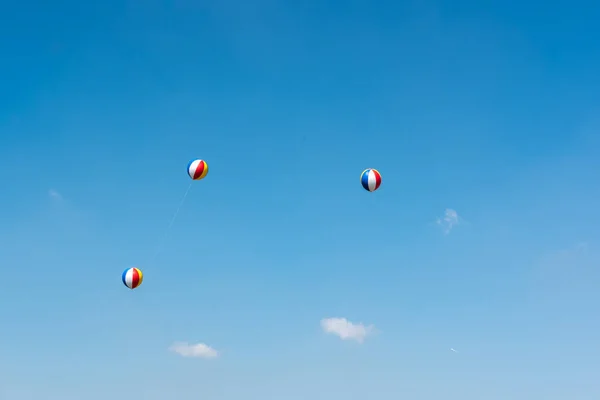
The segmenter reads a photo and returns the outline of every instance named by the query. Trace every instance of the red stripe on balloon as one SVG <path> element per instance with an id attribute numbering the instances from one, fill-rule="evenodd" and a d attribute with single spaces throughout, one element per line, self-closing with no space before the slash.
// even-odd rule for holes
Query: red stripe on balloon
<path id="1" fill-rule="evenodd" d="M 376 189 L 380 186 L 381 182 L 381 176 L 378 171 L 374 170 L 373 170 L 376 180 L 376 184 L 375 189 Z"/>
<path id="2" fill-rule="evenodd" d="M 138 271 L 135 267 L 132 271 L 132 289 L 137 287 L 139 284 L 140 277 Z"/>
<path id="3" fill-rule="evenodd" d="M 200 161 L 198 164 L 194 173 L 194 178 L 192 179 L 197 179 L 201 176 L 204 171 L 205 167 L 205 165 L 204 161 Z"/>

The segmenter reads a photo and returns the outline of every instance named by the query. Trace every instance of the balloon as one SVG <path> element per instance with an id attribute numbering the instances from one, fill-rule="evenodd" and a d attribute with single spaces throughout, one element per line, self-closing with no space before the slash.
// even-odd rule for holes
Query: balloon
<path id="1" fill-rule="evenodd" d="M 134 268 L 129 268 L 124 271 L 122 275 L 122 280 L 125 286 L 131 289 L 135 289 L 141 285 L 143 280 L 143 275 L 141 270 L 137 268 L 133 267 Z"/>
<path id="2" fill-rule="evenodd" d="M 382 181 L 381 176 L 378 170 L 374 169 L 367 169 L 362 172 L 361 177 L 361 183 L 364 189 L 372 192 L 376 190 L 380 187 Z"/>
<path id="3" fill-rule="evenodd" d="M 200 180 L 206 177 L 208 170 L 208 166 L 206 162 L 200 159 L 196 159 L 191 161 L 188 165 L 188 174 L 192 180 Z"/>

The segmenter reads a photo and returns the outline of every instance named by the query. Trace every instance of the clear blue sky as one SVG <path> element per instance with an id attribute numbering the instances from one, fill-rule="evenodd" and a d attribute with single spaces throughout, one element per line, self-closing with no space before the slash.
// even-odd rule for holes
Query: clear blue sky
<path id="1" fill-rule="evenodd" d="M 348 399 L 483 400 L 597 400 L 600 396 L 599 186 L 600 176 L 600 5 L 591 1 L 512 2 L 506 1 L 219 1 L 9 1 L 0 2 L 0 176 L 5 183 L 0 198 L 0 400 L 189 400 Z M 194 184 L 158 258 L 151 258 L 189 181 L 185 168 L 190 158 L 205 158 L 211 169 L 206 179 Z M 376 327 L 362 343 L 325 333 L 319 324 L 330 316 Z M 220 352 L 216 359 L 185 358 L 168 349 L 174 342 L 205 343 Z M 361 170 L 378 168 L 384 180 L 379 191 L 368 194 L 359 184 Z M 144 285 L 132 292 L 120 282 L 123 269 L 138 265 L 145 273 Z M 462 218 L 447 235 L 436 222 L 450 208 Z"/>

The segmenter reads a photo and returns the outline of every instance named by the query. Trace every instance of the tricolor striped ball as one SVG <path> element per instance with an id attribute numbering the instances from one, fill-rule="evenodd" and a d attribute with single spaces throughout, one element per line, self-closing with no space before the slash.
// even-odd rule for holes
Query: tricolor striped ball
<path id="1" fill-rule="evenodd" d="M 188 165 L 188 174 L 192 180 L 200 180 L 207 176 L 208 170 L 208 166 L 206 162 L 200 159 L 190 161 Z"/>
<path id="2" fill-rule="evenodd" d="M 143 280 L 143 275 L 141 270 L 137 268 L 133 267 L 134 268 L 129 268 L 124 271 L 122 275 L 122 280 L 125 286 L 131 289 L 135 289 L 141 285 Z"/>
<path id="3" fill-rule="evenodd" d="M 361 183 L 364 189 L 368 190 L 368 191 L 372 192 L 376 190 L 380 187 L 382 181 L 380 172 L 375 169 L 367 169 L 362 172 L 361 177 Z"/>

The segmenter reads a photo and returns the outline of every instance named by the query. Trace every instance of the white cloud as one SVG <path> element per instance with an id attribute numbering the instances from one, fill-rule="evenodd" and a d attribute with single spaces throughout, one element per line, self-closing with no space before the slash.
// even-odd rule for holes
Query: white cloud
<path id="1" fill-rule="evenodd" d="M 191 344 L 184 342 L 179 342 L 173 344 L 170 348 L 170 350 L 184 357 L 203 358 L 216 358 L 219 354 L 216 350 L 209 346 L 203 343 Z"/>
<path id="2" fill-rule="evenodd" d="M 437 219 L 436 224 L 440 226 L 443 230 L 446 235 L 450 233 L 454 226 L 458 225 L 460 221 L 460 217 L 456 211 L 452 209 L 446 209 L 443 217 Z"/>
<path id="3" fill-rule="evenodd" d="M 366 326 L 361 323 L 355 324 L 349 321 L 345 318 L 325 318 L 321 320 L 321 326 L 324 332 L 336 335 L 343 340 L 354 340 L 360 343 L 362 343 L 366 337 L 374 332 L 374 326 L 372 325 Z"/>
<path id="4" fill-rule="evenodd" d="M 48 195 L 52 198 L 56 200 L 62 200 L 63 198 L 61 194 L 57 191 L 53 189 L 51 189 L 48 191 Z"/>

